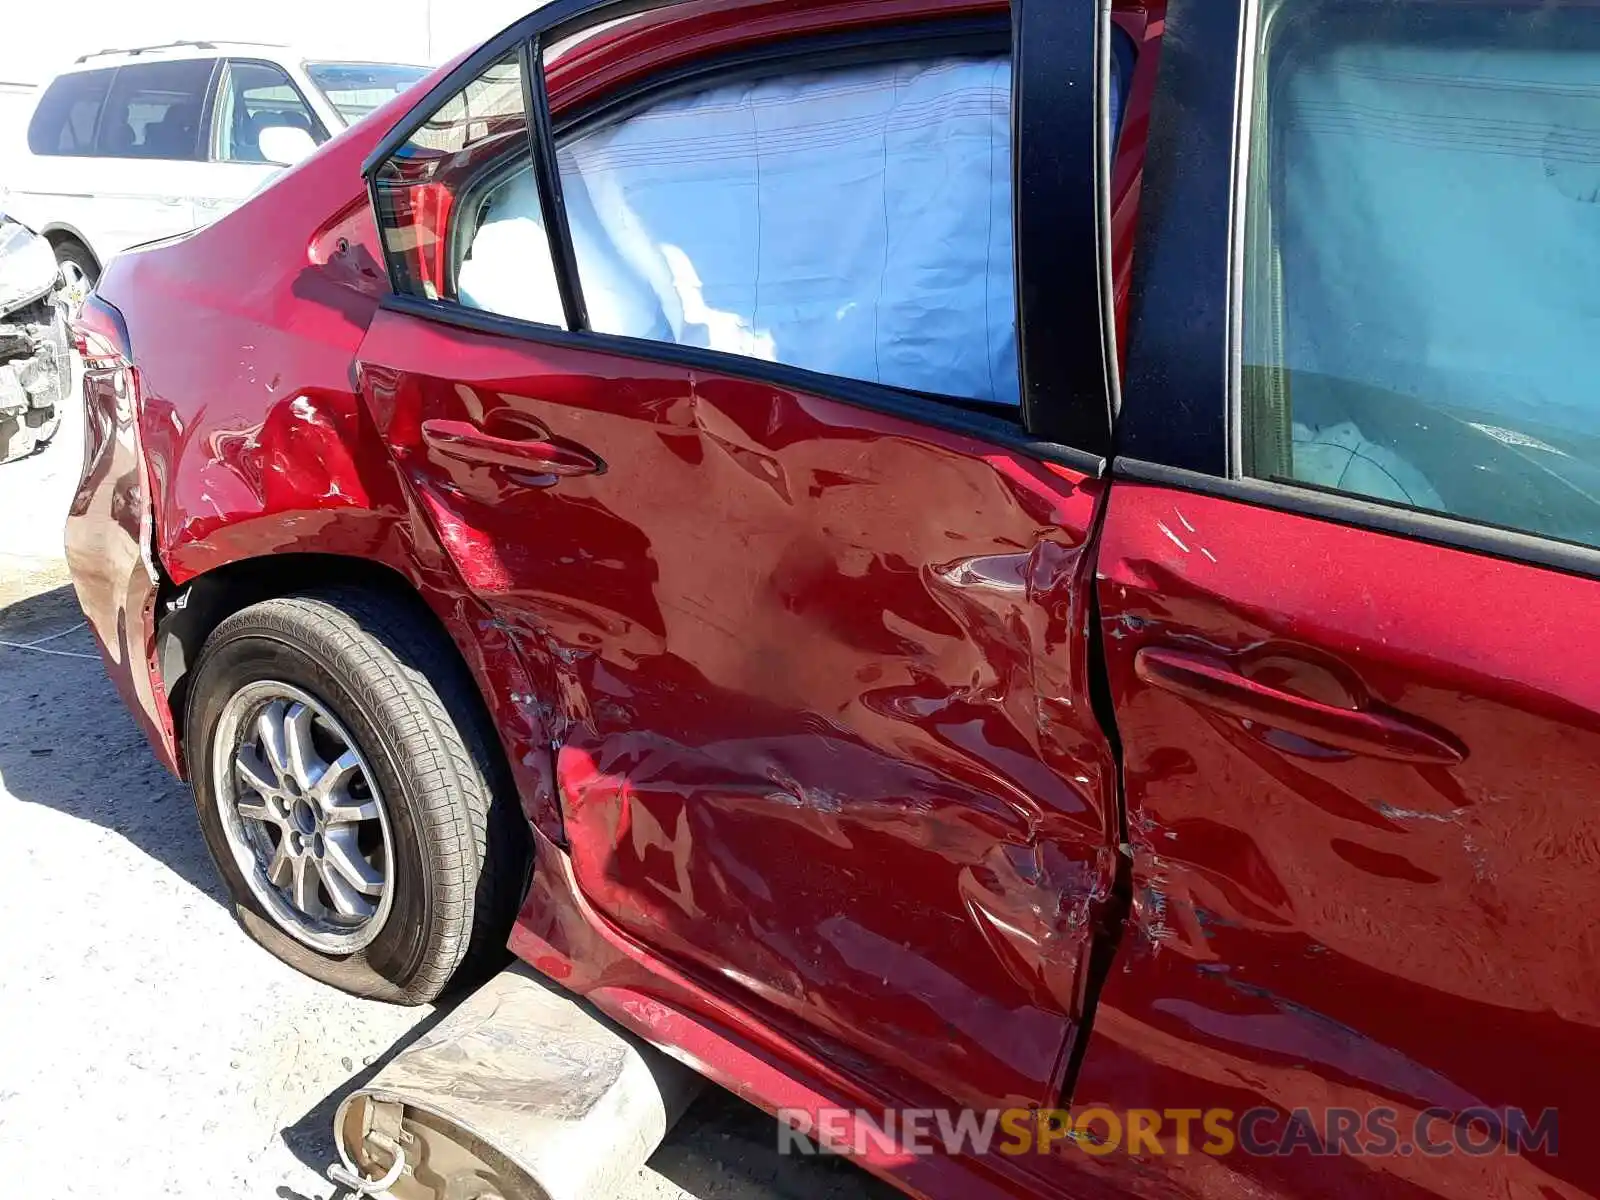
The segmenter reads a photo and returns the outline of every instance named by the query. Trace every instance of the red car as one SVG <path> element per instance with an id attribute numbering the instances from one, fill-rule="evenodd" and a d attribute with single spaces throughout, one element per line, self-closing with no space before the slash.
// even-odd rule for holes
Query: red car
<path id="1" fill-rule="evenodd" d="M 630 1028 L 916 1195 L 1567 1198 L 1600 1193 L 1600 1158 L 1574 1139 L 1600 1118 L 1588 1081 L 1600 1052 L 1600 680 L 1583 614 L 1600 612 L 1600 431 L 1593 281 L 1600 263 L 1600 26 L 1590 5 L 1528 0 L 1118 0 L 1110 12 L 1062 0 L 555 0 L 352 129 L 209 229 L 117 258 L 82 317 L 90 453 L 67 536 L 79 594 L 115 680 L 165 763 L 192 782 L 204 833 L 250 935 L 306 972 L 350 991 L 416 1003 L 514 953 Z"/>

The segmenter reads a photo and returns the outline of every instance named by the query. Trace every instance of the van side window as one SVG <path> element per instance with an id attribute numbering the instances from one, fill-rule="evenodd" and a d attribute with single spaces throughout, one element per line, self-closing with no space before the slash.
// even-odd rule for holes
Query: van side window
<path id="1" fill-rule="evenodd" d="M 1600 547 L 1600 337 L 1596 337 L 1594 283 L 1600 272 L 1600 31 L 1589 8 L 1497 0 L 1467 4 L 1325 4 L 1286 0 L 1262 23 L 1245 202 L 1241 412 L 1242 472 Z"/>
<path id="2" fill-rule="evenodd" d="M 95 152 L 95 135 L 102 109 L 116 69 L 102 69 L 66 74 L 58 77 L 48 87 L 38 103 L 28 129 L 28 144 L 32 154 L 45 156 L 92 156 Z"/>
<path id="3" fill-rule="evenodd" d="M 216 59 L 158 62 L 118 68 L 100 122 L 96 153 L 105 157 L 196 160 L 204 158 L 199 139 L 207 90 Z"/>
<path id="4" fill-rule="evenodd" d="M 327 139 L 326 131 L 288 75 L 274 64 L 256 61 L 229 60 L 223 84 L 219 90 L 214 120 L 216 156 L 220 161 L 252 163 L 268 162 L 260 147 L 260 135 L 265 128 L 290 127 L 301 129 L 319 144 Z"/>

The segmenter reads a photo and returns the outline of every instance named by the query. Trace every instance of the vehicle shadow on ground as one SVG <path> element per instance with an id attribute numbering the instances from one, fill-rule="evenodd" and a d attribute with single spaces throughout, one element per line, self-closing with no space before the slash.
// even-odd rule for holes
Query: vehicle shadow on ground
<path id="1" fill-rule="evenodd" d="M 40 805 L 114 831 L 219 904 L 227 905 L 227 895 L 211 864 L 195 818 L 189 789 L 161 767 L 107 676 L 91 635 L 83 628 L 55 637 L 84 620 L 70 586 L 61 586 L 0 606 L 0 641 L 13 644 L 0 647 L 0 788 L 20 802 Z"/>
<path id="2" fill-rule="evenodd" d="M 737 1197 L 741 1200 L 903 1200 L 903 1194 L 845 1159 L 831 1155 L 804 1156 L 781 1153 L 777 1120 L 722 1089 L 709 1085 L 648 1162 L 653 1170 L 694 1197 Z"/>

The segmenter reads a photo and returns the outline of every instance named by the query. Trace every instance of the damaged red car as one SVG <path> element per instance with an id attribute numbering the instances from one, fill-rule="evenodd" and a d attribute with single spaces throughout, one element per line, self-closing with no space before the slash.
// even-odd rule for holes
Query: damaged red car
<path id="1" fill-rule="evenodd" d="M 80 318 L 89 447 L 67 539 L 78 592 L 114 679 L 164 762 L 192 783 L 204 835 L 249 935 L 307 973 L 359 994 L 420 1003 L 515 956 L 765 1109 L 804 1113 L 821 1140 L 918 1196 L 1576 1197 L 1600 1194 L 1600 1159 L 1575 1139 L 1600 1118 L 1584 1063 L 1600 1062 L 1600 685 L 1583 614 L 1600 608 L 1600 411 L 1592 281 L 1600 264 L 1600 23 L 1588 2 L 1408 0 L 554 0 L 354 127 L 210 228 L 116 258 Z M 914 1154 L 855 1134 L 864 1112 L 1007 1113 L 994 1139 Z M 1015 1112 L 1051 1115 L 1019 1148 Z"/>

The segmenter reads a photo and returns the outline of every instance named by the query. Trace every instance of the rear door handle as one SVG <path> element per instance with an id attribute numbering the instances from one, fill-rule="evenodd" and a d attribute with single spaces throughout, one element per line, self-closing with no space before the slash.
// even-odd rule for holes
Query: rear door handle
<path id="1" fill-rule="evenodd" d="M 504 438 L 492 435 L 465 421 L 443 420 L 425 420 L 421 427 L 423 439 L 433 449 L 444 456 L 475 464 L 500 466 L 545 475 L 564 477 L 603 473 L 605 468 L 600 459 L 579 448 L 549 440 Z"/>
<path id="2" fill-rule="evenodd" d="M 1467 752 L 1452 740 L 1404 717 L 1380 711 L 1340 708 L 1257 683 L 1216 660 L 1195 654 L 1146 646 L 1135 657 L 1135 674 L 1142 680 L 1192 702 L 1267 727 L 1292 733 L 1321 744 L 1369 756 L 1401 761 L 1451 765 L 1463 761 Z"/>

